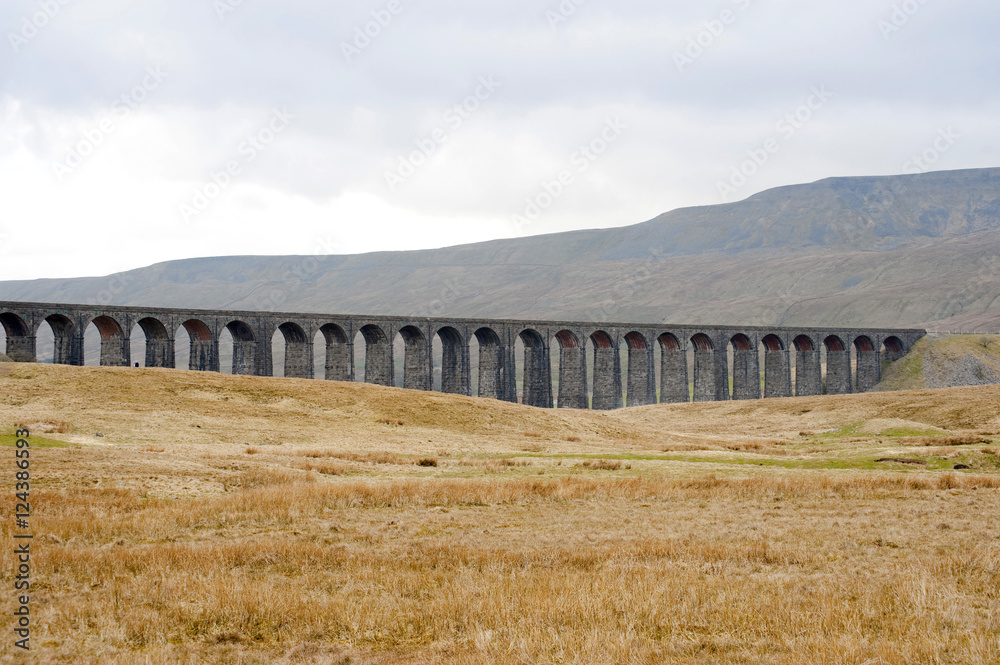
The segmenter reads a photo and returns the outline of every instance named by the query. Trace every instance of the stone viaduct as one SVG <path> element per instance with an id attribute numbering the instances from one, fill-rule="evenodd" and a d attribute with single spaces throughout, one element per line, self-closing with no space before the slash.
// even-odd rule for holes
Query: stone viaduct
<path id="1" fill-rule="evenodd" d="M 375 384 L 394 386 L 393 340 L 399 335 L 404 340 L 403 387 L 431 391 L 433 371 L 432 342 L 436 335 L 441 341 L 441 391 L 471 395 L 470 340 L 478 340 L 478 396 L 518 402 L 518 378 L 522 383 L 522 403 L 534 406 L 606 409 L 622 408 L 624 387 L 629 407 L 664 402 L 703 401 L 867 392 L 881 379 L 882 361 L 900 359 L 926 331 L 913 329 L 874 329 L 714 326 L 431 318 L 177 309 L 12 302 L 0 302 L 0 319 L 7 336 L 7 355 L 16 361 L 36 362 L 36 336 L 43 323 L 48 323 L 54 336 L 54 362 L 72 365 L 84 364 L 84 332 L 92 323 L 101 334 L 100 365 L 130 366 L 130 337 L 137 325 L 146 337 L 145 367 L 175 368 L 175 336 L 183 326 L 190 342 L 189 370 L 220 371 L 219 339 L 225 329 L 233 339 L 233 374 L 272 376 L 272 336 L 280 330 L 285 341 L 285 377 L 314 378 L 314 339 L 321 333 L 325 342 L 325 380 L 355 381 L 354 344 L 359 332 L 365 343 L 365 381 Z M 552 354 L 558 352 L 558 389 L 553 390 Z M 515 350 L 518 339 L 523 347 L 523 360 L 518 374 Z M 586 358 L 589 339 L 592 357 Z"/>

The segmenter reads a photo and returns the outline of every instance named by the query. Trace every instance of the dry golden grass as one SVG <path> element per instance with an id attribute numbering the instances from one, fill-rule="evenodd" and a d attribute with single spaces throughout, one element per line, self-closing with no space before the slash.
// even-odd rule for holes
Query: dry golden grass
<path id="1" fill-rule="evenodd" d="M 34 435 L 70 445 L 32 449 L 34 554 L 33 651 L 29 659 L 4 644 L 0 661 L 99 663 L 730 663 L 1000 663 L 1000 490 L 997 436 L 1000 388 L 650 407 L 606 414 L 540 410 L 485 401 L 361 386 L 170 372 L 14 365 L 0 380 L 0 435 L 21 422 L 65 421 L 69 431 Z M 858 425 L 890 418 L 941 429 L 933 445 L 914 447 L 872 425 L 864 437 Z M 11 552 L 13 500 L 0 517 L 0 536 Z M 874 460 L 915 456 L 928 463 L 917 468 Z M 526 453 L 524 432 L 537 432 L 546 445 Z M 0 612 L 11 617 L 13 593 L 0 595 Z M 6 446 L 0 466 L 10 469 L 14 451 Z M 0 575 L 4 588 L 13 588 L 9 564 Z"/>

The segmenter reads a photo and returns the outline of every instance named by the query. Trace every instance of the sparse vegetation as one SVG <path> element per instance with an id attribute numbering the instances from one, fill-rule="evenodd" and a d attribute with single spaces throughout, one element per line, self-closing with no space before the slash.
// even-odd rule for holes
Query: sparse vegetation
<path id="1" fill-rule="evenodd" d="M 42 420 L 50 399 L 62 402 L 71 432 L 32 453 L 35 553 L 34 657 L 42 662 L 355 663 L 661 663 L 772 662 L 991 663 L 1000 661 L 998 536 L 985 517 L 1000 511 L 1000 458 L 991 439 L 1000 423 L 1000 388 L 679 406 L 607 413 L 551 412 L 465 398 L 404 394 L 375 388 L 162 372 L 142 390 L 122 384 L 116 369 L 34 367 L 31 380 L 9 375 L 25 402 L 0 406 L 4 435 L 21 419 Z M 529 431 L 553 432 L 536 451 L 523 451 Z M 401 429 L 376 422 L 400 412 L 409 424 Z M 12 543 L 11 504 L 0 531 Z M 572 441 L 558 425 L 570 422 L 583 441 Z M 209 386 L 224 386 L 232 399 L 223 403 Z M 241 391 L 252 384 L 259 398 L 242 400 Z M 107 432 L 99 442 L 73 432 Z M 10 568 L 0 571 L 0 583 L 12 585 Z M 145 372 L 133 368 L 127 375 L 142 383 Z M 907 441 L 922 436 L 935 445 Z"/>

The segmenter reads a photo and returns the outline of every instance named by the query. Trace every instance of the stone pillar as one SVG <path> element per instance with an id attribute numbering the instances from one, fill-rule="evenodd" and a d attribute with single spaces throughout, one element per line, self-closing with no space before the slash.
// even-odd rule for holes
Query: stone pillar
<path id="1" fill-rule="evenodd" d="M 681 349 L 663 349 L 661 351 L 661 392 L 660 397 L 661 403 L 682 403 L 691 401 L 687 368 L 687 352 Z"/>
<path id="2" fill-rule="evenodd" d="M 478 396 L 483 398 L 506 399 L 502 369 L 503 363 L 503 351 L 500 345 L 480 342 L 479 351 L 479 367 Z"/>
<path id="3" fill-rule="evenodd" d="M 852 382 L 849 351 L 845 350 L 840 350 L 832 351 L 827 349 L 827 358 L 826 394 L 847 394 L 852 392 Z"/>
<path id="4" fill-rule="evenodd" d="M 429 344 L 425 337 L 413 337 L 405 341 L 403 388 L 414 390 L 431 390 L 432 385 L 431 374 L 431 362 Z"/>
<path id="5" fill-rule="evenodd" d="M 560 354 L 558 408 L 565 408 L 584 409 L 588 408 L 586 389 L 587 375 L 585 349 L 577 345 L 572 347 L 561 347 Z"/>
<path id="6" fill-rule="evenodd" d="M 284 376 L 290 378 L 313 378 L 314 350 L 313 344 L 308 342 L 296 341 L 291 342 L 286 340 L 285 349 Z"/>
<path id="7" fill-rule="evenodd" d="M 543 408 L 552 408 L 551 371 L 550 359 L 547 347 L 543 345 L 535 346 L 524 346 L 524 354 L 523 404 Z"/>
<path id="8" fill-rule="evenodd" d="M 123 335 L 115 334 L 106 338 L 102 337 L 101 343 L 100 366 L 113 366 L 122 367 L 131 365 L 130 354 L 130 340 Z"/>
<path id="9" fill-rule="evenodd" d="M 655 391 L 655 378 L 654 359 L 651 347 L 645 346 L 641 348 L 629 348 L 628 355 L 628 375 L 627 406 L 642 406 L 655 403 L 656 396 Z"/>
<path id="10" fill-rule="evenodd" d="M 211 371 L 220 372 L 219 347 L 219 343 L 217 339 L 209 340 L 200 340 L 192 336 L 190 342 L 190 350 L 189 369 L 193 371 Z"/>
<path id="11" fill-rule="evenodd" d="M 175 368 L 175 339 L 169 339 L 147 338 L 146 342 L 145 367 L 168 368 Z"/>
<path id="12" fill-rule="evenodd" d="M 765 369 L 764 398 L 775 398 L 788 397 L 792 395 L 790 358 L 788 349 L 779 350 L 765 350 Z"/>
<path id="13" fill-rule="evenodd" d="M 622 408 L 623 404 L 621 378 L 621 366 L 619 350 L 613 346 L 604 347 L 595 344 L 594 351 L 594 368 L 592 409 L 597 410 L 610 410 Z"/>
<path id="14" fill-rule="evenodd" d="M 715 375 L 715 401 L 726 401 L 730 399 L 730 392 L 728 362 L 727 354 L 724 345 L 718 345 L 721 351 L 714 353 Z"/>
<path id="15" fill-rule="evenodd" d="M 796 396 L 810 396 L 822 394 L 822 384 L 821 355 L 819 350 L 797 351 L 796 360 L 796 379 L 795 392 Z"/>
<path id="16" fill-rule="evenodd" d="M 510 344 L 503 346 L 502 356 L 502 361 L 500 366 L 503 395 L 502 399 L 514 403 L 518 402 L 516 367 L 515 346 L 512 339 Z"/>
<path id="17" fill-rule="evenodd" d="M 36 362 L 37 356 L 36 336 L 22 335 L 7 335 L 6 355 L 16 362 Z"/>
<path id="18" fill-rule="evenodd" d="M 384 386 L 393 386 L 393 350 L 392 343 L 384 339 L 374 342 L 366 342 L 365 375 L 365 383 Z"/>
<path id="19" fill-rule="evenodd" d="M 237 340 L 234 336 L 233 343 L 232 374 L 237 375 L 258 375 L 256 361 L 256 351 L 257 343 L 251 340 L 245 341 Z"/>
<path id="20" fill-rule="evenodd" d="M 732 398 L 735 400 L 760 399 L 760 385 L 758 353 L 756 348 L 750 349 L 735 349 L 734 354 L 733 379 L 733 389 Z M 728 371 L 725 378 L 728 385 Z"/>
<path id="21" fill-rule="evenodd" d="M 442 393 L 468 395 L 470 391 L 469 382 L 469 349 L 468 344 L 442 336 L 442 378 L 441 389 Z"/>
<path id="22" fill-rule="evenodd" d="M 694 402 L 716 401 L 718 397 L 716 384 L 717 376 L 715 358 L 715 352 L 711 349 L 694 351 Z M 728 371 L 725 375 L 725 384 L 728 384 Z M 722 386 L 728 390 L 727 385 Z"/>
<path id="23" fill-rule="evenodd" d="M 353 343 L 336 340 L 328 340 L 326 346 L 325 369 L 325 379 L 335 381 L 353 381 Z"/>
<path id="24" fill-rule="evenodd" d="M 880 379 L 880 356 L 879 351 L 862 351 L 858 353 L 856 384 L 856 392 L 861 393 L 871 391 L 878 383 Z"/>

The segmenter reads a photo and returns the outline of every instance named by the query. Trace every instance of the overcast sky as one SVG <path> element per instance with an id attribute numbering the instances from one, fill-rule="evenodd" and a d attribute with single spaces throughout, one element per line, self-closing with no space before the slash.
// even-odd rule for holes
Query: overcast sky
<path id="1" fill-rule="evenodd" d="M 767 188 L 837 176 L 887 174 L 1000 165 L 1000 4 L 990 0 L 842 0 L 835 2 L 728 0 L 695 3 L 658 0 L 508 0 L 490 3 L 448 0 L 2 0 L 0 15 L 0 279 L 100 275 L 171 259 L 214 255 L 344 253 L 436 247 L 488 239 L 638 223 L 673 208 L 738 200 Z"/>

